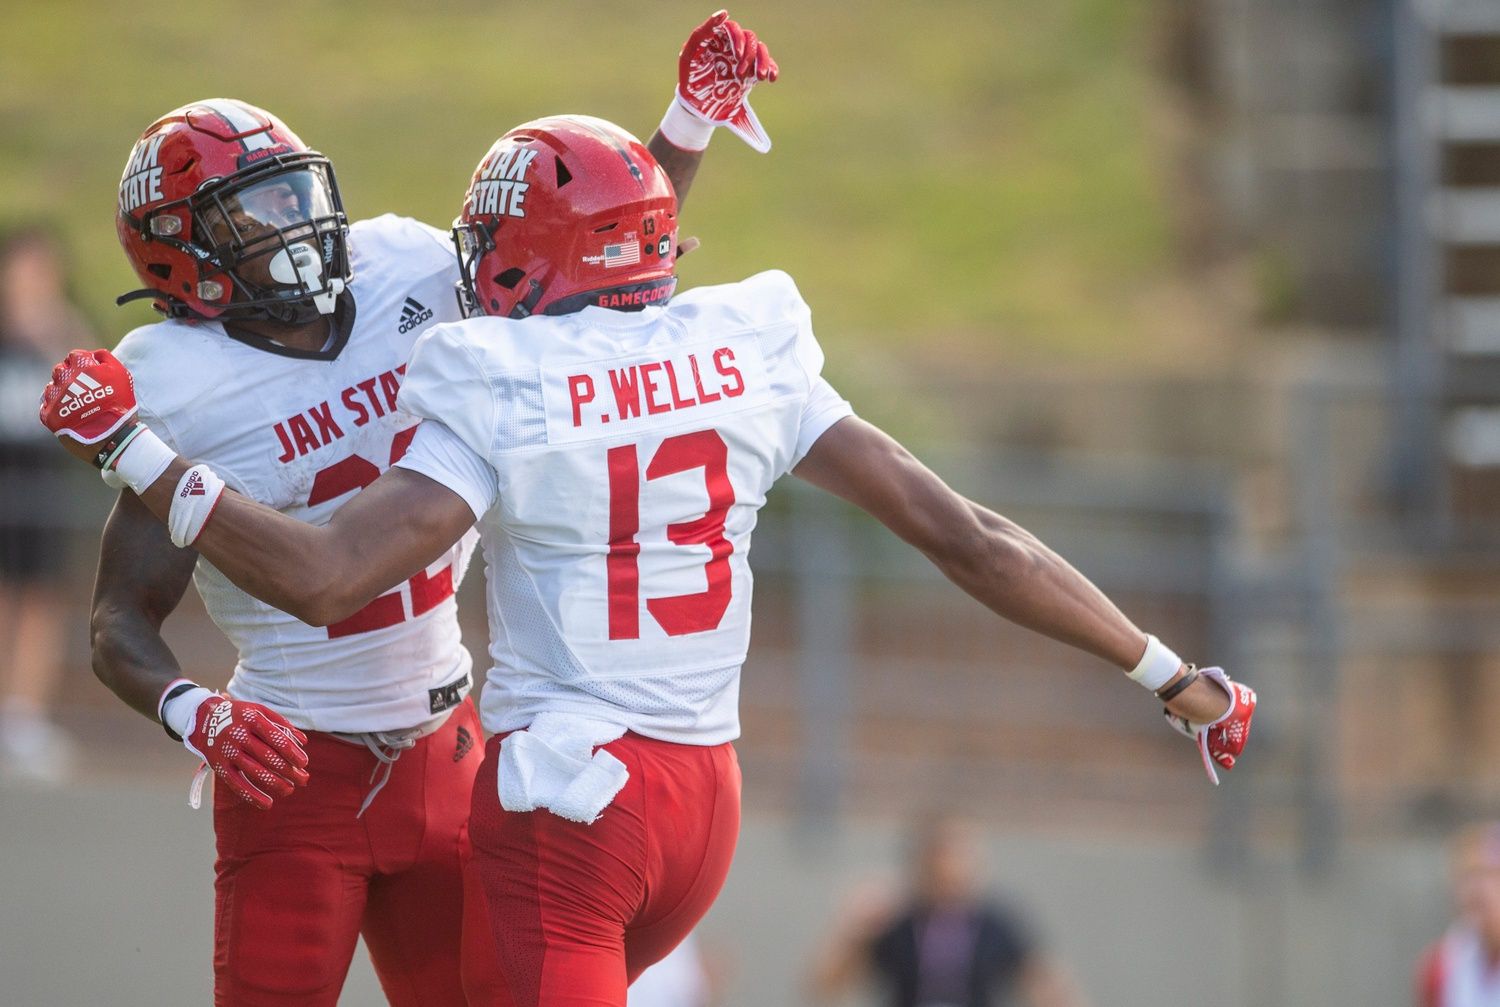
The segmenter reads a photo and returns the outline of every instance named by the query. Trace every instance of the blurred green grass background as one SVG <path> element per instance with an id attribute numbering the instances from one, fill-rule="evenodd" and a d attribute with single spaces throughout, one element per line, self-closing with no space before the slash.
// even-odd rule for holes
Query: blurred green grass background
<path id="1" fill-rule="evenodd" d="M 991 3 L 849 4 L 769 0 L 730 11 L 768 41 L 783 70 L 781 82 L 756 90 L 753 101 L 776 146 L 761 157 L 725 133 L 716 139 L 685 209 L 684 230 L 705 242 L 681 267 L 685 286 L 736 279 L 763 268 L 783 267 L 799 280 L 833 358 L 863 348 L 887 370 L 937 355 L 988 365 L 1018 358 L 1115 359 L 1153 346 L 1160 290 L 1174 283 L 1166 187 L 1148 123 L 1153 87 L 1148 55 L 1150 22 L 1161 0 L 1007 0 Z M 447 228 L 474 165 L 496 135 L 523 119 L 563 110 L 596 113 L 648 137 L 671 94 L 677 48 L 710 4 L 266 2 L 177 9 L 76 0 L 8 6 L 5 54 L 0 60 L 0 221 L 53 218 L 63 227 L 77 267 L 77 292 L 109 341 L 153 317 L 144 305 L 114 309 L 113 296 L 136 285 L 113 237 L 112 215 L 119 173 L 134 139 L 154 117 L 192 98 L 230 95 L 267 107 L 333 160 L 353 219 L 393 210 Z"/>

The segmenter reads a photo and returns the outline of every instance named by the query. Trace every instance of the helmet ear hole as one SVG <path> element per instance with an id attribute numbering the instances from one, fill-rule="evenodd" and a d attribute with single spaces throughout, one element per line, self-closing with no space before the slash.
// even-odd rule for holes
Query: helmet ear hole
<path id="1" fill-rule="evenodd" d="M 573 177 L 571 173 L 562 161 L 560 157 L 555 157 L 555 164 L 557 179 L 557 188 L 560 189 L 569 183 Z"/>
<path id="2" fill-rule="evenodd" d="M 524 276 L 524 270 L 519 268 L 511 267 L 495 277 L 495 282 L 499 285 L 507 289 L 514 289 L 516 285 Z"/>
<path id="3" fill-rule="evenodd" d="M 169 280 L 171 275 L 172 270 L 170 265 L 163 263 L 154 263 L 147 266 L 149 272 L 163 280 Z"/>

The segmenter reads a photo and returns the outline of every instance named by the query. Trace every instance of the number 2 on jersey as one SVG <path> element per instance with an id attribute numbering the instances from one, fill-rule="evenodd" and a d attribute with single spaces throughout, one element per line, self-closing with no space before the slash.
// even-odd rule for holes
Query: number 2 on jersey
<path id="1" fill-rule="evenodd" d="M 308 507 L 314 506 L 366 487 L 375 481 L 381 471 L 374 463 L 359 455 L 351 455 L 316 473 L 308 498 Z M 380 596 L 346 619 L 327 626 L 328 638 L 334 639 L 398 625 L 407 618 L 399 589 Z M 423 615 L 454 594 L 451 564 L 432 576 L 420 572 L 408 581 L 411 592 L 413 618 Z M 392 443 L 388 464 L 393 465 L 405 454 L 418 428 L 413 426 L 397 433 Z"/>
<path id="2" fill-rule="evenodd" d="M 735 494 L 727 472 L 727 445 L 717 431 L 705 430 L 670 437 L 663 441 L 647 465 L 646 481 L 702 467 L 709 501 L 708 511 L 695 520 L 667 525 L 667 539 L 677 546 L 708 545 L 711 555 L 705 566 L 707 588 L 702 592 L 646 599 L 647 610 L 670 637 L 717 629 L 732 598 L 730 556 L 734 548 L 725 533 L 725 521 Z M 640 557 L 640 499 L 643 491 L 636 444 L 611 447 L 608 452 L 610 536 L 607 563 L 609 639 L 614 640 L 639 639 Z"/>

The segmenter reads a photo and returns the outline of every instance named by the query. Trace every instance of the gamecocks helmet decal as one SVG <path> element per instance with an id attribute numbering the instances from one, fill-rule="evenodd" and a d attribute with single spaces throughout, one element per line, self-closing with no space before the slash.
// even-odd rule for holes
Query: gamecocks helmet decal
<path id="1" fill-rule="evenodd" d="M 458 296 L 465 312 L 519 318 L 534 314 L 566 314 L 586 306 L 633 307 L 665 302 L 675 289 L 677 199 L 665 172 L 639 140 L 614 124 L 590 116 L 566 115 L 538 119 L 515 128 L 496 141 L 477 168 L 453 231 L 463 277 Z"/>
<path id="2" fill-rule="evenodd" d="M 325 157 L 309 149 L 285 124 L 262 109 L 229 99 L 211 99 L 187 104 L 155 121 L 135 144 L 121 178 L 116 232 L 145 289 L 121 296 L 119 303 L 148 295 L 167 316 L 229 319 L 264 319 L 299 325 L 331 312 L 350 277 L 346 242 L 347 223 L 332 166 Z"/>

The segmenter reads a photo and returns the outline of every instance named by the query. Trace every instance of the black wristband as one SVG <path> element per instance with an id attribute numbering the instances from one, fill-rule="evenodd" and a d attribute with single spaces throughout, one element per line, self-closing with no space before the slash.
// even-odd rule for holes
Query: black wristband
<path id="1" fill-rule="evenodd" d="M 1156 697 L 1163 702 L 1167 702 L 1174 698 L 1188 688 L 1200 676 L 1196 666 L 1190 664 L 1186 673 L 1174 683 L 1157 692 Z"/>
<path id="2" fill-rule="evenodd" d="M 185 740 L 168 726 L 163 716 L 167 703 L 178 696 L 200 687 L 194 682 L 182 682 L 171 689 L 163 696 L 158 705 L 158 715 L 163 728 L 168 736 L 178 743 L 182 743 Z"/>
<path id="3" fill-rule="evenodd" d="M 98 446 L 98 450 L 93 459 L 94 466 L 102 470 L 121 444 L 128 440 L 142 424 L 137 420 L 131 420 L 116 431 L 104 442 Z"/>

